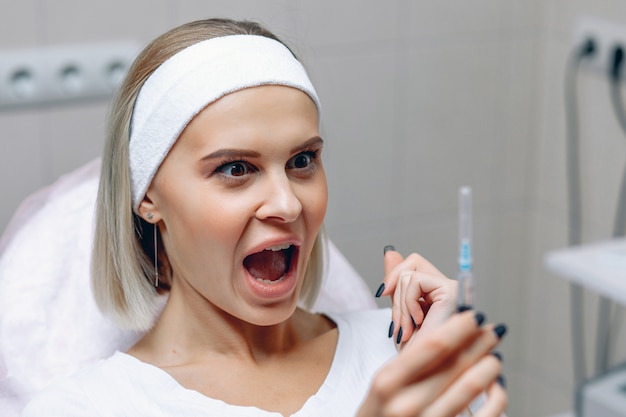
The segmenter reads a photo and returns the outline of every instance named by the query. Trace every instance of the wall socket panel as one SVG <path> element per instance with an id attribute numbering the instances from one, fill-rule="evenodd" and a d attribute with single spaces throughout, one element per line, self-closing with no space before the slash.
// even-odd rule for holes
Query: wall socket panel
<path id="1" fill-rule="evenodd" d="M 595 47 L 595 51 L 593 56 L 589 56 L 581 61 L 581 67 L 603 74 L 608 74 L 612 64 L 614 49 L 618 45 L 622 47 L 626 54 L 626 25 L 617 23 L 594 17 L 581 17 L 576 24 L 572 41 L 572 48 L 579 48 L 588 39 L 593 39 Z"/>
<path id="2" fill-rule="evenodd" d="M 124 77 L 132 61 L 139 51 L 139 45 L 134 42 L 117 42 L 113 43 L 103 43 L 60 46 L 0 51 L 0 111 L 35 106 L 53 105 L 84 100 L 109 99 Z"/>

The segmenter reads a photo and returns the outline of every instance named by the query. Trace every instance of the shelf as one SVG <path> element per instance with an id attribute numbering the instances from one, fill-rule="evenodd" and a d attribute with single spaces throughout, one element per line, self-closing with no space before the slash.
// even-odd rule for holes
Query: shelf
<path id="1" fill-rule="evenodd" d="M 544 259 L 544 264 L 549 271 L 567 280 L 578 284 L 585 288 L 590 290 L 621 304 L 626 305 L 626 239 L 622 238 L 596 242 L 549 251 Z"/>

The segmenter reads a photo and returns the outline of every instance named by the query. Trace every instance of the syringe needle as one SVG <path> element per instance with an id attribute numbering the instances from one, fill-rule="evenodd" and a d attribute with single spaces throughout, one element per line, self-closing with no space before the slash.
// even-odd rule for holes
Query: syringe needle
<path id="1" fill-rule="evenodd" d="M 472 192 L 470 187 L 465 186 L 459 188 L 459 253 L 458 264 L 459 268 L 458 275 L 458 295 L 457 308 L 460 310 L 471 308 L 474 303 L 474 285 L 472 268 L 473 264 L 471 247 L 472 225 Z"/>

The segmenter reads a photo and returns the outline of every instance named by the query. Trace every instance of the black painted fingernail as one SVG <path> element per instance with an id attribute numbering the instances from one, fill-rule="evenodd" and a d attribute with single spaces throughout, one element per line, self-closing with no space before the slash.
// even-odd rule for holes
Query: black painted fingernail
<path id="1" fill-rule="evenodd" d="M 505 379 L 503 375 L 499 375 L 497 378 L 497 380 L 498 384 L 504 388 L 506 388 L 506 384 Z"/>
<path id="2" fill-rule="evenodd" d="M 483 313 L 479 312 L 478 311 L 475 315 L 475 319 L 477 323 L 478 326 L 481 326 L 485 319 L 485 315 Z"/>
<path id="3" fill-rule="evenodd" d="M 507 328 L 505 324 L 499 324 L 494 328 L 494 332 L 499 339 L 501 339 L 507 331 Z"/>
<path id="4" fill-rule="evenodd" d="M 402 327 L 400 327 L 398 333 L 396 340 L 396 344 L 400 344 L 400 343 L 402 339 L 403 331 Z"/>
<path id="5" fill-rule="evenodd" d="M 381 296 L 385 289 L 385 283 L 382 283 L 379 287 L 376 292 L 375 297 L 378 298 Z"/>
<path id="6" fill-rule="evenodd" d="M 461 305 L 457 307 L 457 312 L 460 313 L 465 312 L 463 311 L 471 310 L 472 308 L 471 306 L 465 305 Z"/>
<path id="7" fill-rule="evenodd" d="M 491 354 L 495 357 L 501 362 L 503 361 L 503 358 L 501 353 L 496 351 L 492 352 Z"/>
<path id="8" fill-rule="evenodd" d="M 388 337 L 391 338 L 393 336 L 394 328 L 394 321 L 392 320 L 389 327 L 388 333 Z"/>
<path id="9" fill-rule="evenodd" d="M 388 251 L 392 250 L 390 251 L 395 251 L 395 247 L 392 245 L 388 245 L 384 247 L 384 253 L 385 255 Z"/>

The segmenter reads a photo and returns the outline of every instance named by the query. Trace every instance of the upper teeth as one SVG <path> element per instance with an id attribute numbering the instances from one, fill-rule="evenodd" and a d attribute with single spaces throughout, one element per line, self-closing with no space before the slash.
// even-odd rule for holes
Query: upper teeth
<path id="1" fill-rule="evenodd" d="M 280 244 L 269 247 L 264 250 L 278 251 L 286 249 L 287 249 L 292 245 L 289 243 L 283 243 L 285 244 Z"/>

